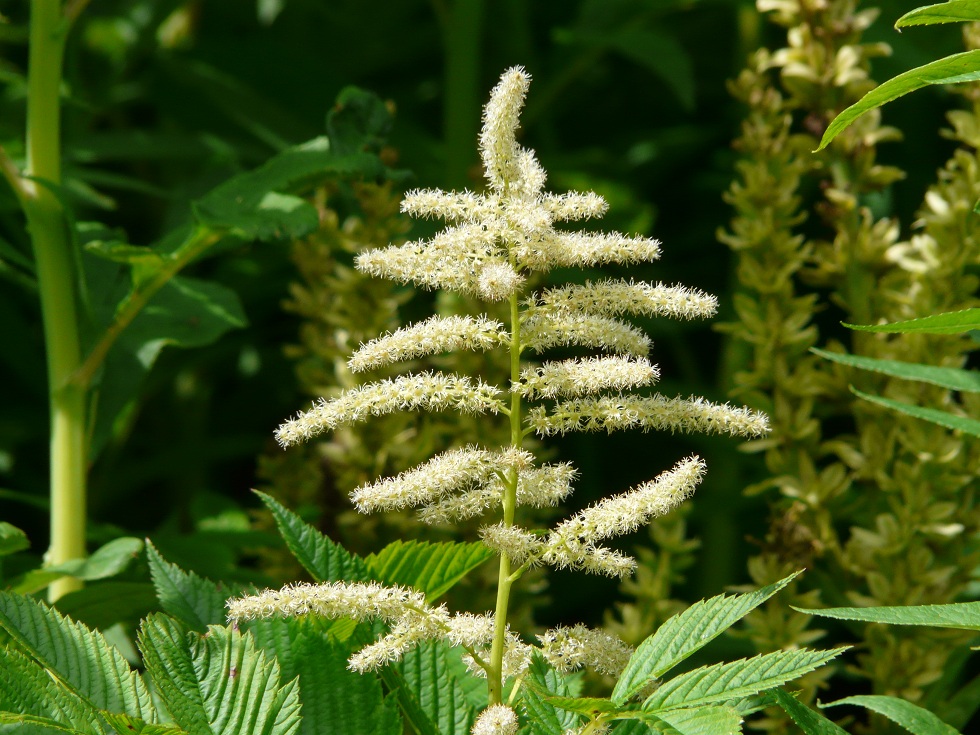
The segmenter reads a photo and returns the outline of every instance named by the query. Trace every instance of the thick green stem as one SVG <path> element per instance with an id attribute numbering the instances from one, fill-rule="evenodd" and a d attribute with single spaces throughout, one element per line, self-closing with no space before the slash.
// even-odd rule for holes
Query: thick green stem
<path id="1" fill-rule="evenodd" d="M 46 346 L 51 425 L 50 450 L 51 539 L 45 562 L 51 566 L 85 555 L 86 479 L 86 397 L 84 389 L 69 383 L 69 378 L 78 367 L 81 355 L 77 311 L 77 269 L 66 217 L 61 204 L 50 187 L 61 186 L 60 90 L 64 49 L 68 24 L 62 15 L 60 0 L 32 0 L 31 10 L 27 113 L 27 168 L 22 200 L 34 251 Z M 53 600 L 80 586 L 80 581 L 66 577 L 50 586 L 49 597 Z"/>
<path id="2" fill-rule="evenodd" d="M 484 0 L 456 0 L 452 4 L 443 27 L 445 62 L 445 78 L 444 126 L 447 180 L 451 186 L 463 186 L 467 181 L 467 171 L 471 163 L 473 144 L 477 137 L 476 117 L 475 111 L 479 109 L 479 66 Z"/>
<path id="3" fill-rule="evenodd" d="M 502 552 L 500 558 L 495 616 L 495 632 L 491 652 L 488 676 L 489 698 L 490 704 L 501 703 L 503 698 L 503 660 L 505 649 L 507 620 L 511 588 L 515 581 L 512 577 L 511 561 L 507 552 Z M 521 349 L 519 295 L 513 294 L 510 298 L 511 324 L 511 343 L 510 347 L 511 369 L 511 384 L 516 386 L 520 379 L 520 357 Z M 505 483 L 502 501 L 503 511 L 503 523 L 508 526 L 513 525 L 515 517 L 518 473 L 516 469 L 509 473 Z M 511 397 L 510 419 L 511 445 L 521 447 L 523 436 L 521 421 L 521 395 L 513 390 Z"/>

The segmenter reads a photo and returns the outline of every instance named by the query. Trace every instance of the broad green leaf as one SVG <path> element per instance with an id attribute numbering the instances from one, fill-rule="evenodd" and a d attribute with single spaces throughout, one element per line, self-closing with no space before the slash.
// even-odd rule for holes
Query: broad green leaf
<path id="1" fill-rule="evenodd" d="M 980 630 L 980 602 L 967 602 L 936 605 L 910 606 L 896 606 L 812 609 L 793 608 L 800 612 L 823 617 L 880 623 L 904 625 L 914 625 L 972 630 Z"/>
<path id="2" fill-rule="evenodd" d="M 303 567 L 319 582 L 354 581 L 369 581 L 372 577 L 365 560 L 348 552 L 269 496 L 259 491 L 255 492 L 272 513 L 280 533 L 287 546 Z"/>
<path id="3" fill-rule="evenodd" d="M 30 544 L 26 534 L 20 529 L 9 523 L 0 521 L 0 556 L 4 556 L 29 548 Z"/>
<path id="4" fill-rule="evenodd" d="M 174 276 L 158 291 L 126 330 L 120 340 L 148 368 L 158 352 L 165 344 L 189 348 L 211 344 L 228 331 L 245 327 L 248 323 L 241 302 L 235 292 L 217 283 L 183 276 Z"/>
<path id="5" fill-rule="evenodd" d="M 477 712 L 470 702 L 466 686 L 471 682 L 460 682 L 460 675 L 480 683 L 485 692 L 486 680 L 477 680 L 475 676 L 452 666 L 450 658 L 459 659 L 462 649 L 453 649 L 443 641 L 423 643 L 404 655 L 402 660 L 393 666 L 402 677 L 404 684 L 414 695 L 423 711 L 443 735 L 468 735 L 475 719 Z"/>
<path id="6" fill-rule="evenodd" d="M 566 731 L 575 729 L 582 719 L 577 713 L 559 708 L 549 702 L 546 698 L 553 696 L 568 698 L 574 694 L 565 681 L 541 656 L 535 655 L 524 680 L 529 685 L 524 692 L 523 702 L 524 708 L 529 718 L 529 734 L 534 735 L 563 735 Z"/>
<path id="7" fill-rule="evenodd" d="M 151 576 L 157 597 L 164 612 L 175 618 L 192 630 L 204 633 L 210 625 L 223 624 L 225 620 L 225 600 L 239 591 L 230 589 L 223 591 L 217 584 L 190 571 L 185 571 L 165 560 L 152 543 L 147 542 L 147 555 Z"/>
<path id="8" fill-rule="evenodd" d="M 96 734 L 102 733 L 96 708 L 52 678 L 43 667 L 19 652 L 10 648 L 0 649 L 0 722 L 18 724 L 25 733 L 45 732 L 49 728 L 67 731 Z"/>
<path id="9" fill-rule="evenodd" d="M 150 723 L 125 715 L 100 712 L 103 719 L 121 735 L 184 735 L 188 732 L 174 724 L 162 724 Z"/>
<path id="10" fill-rule="evenodd" d="M 980 50 L 973 50 L 949 56 L 905 72 L 885 82 L 868 93 L 857 102 L 844 110 L 833 119 L 824 134 L 817 150 L 823 149 L 843 130 L 864 113 L 881 106 L 901 96 L 929 85 L 939 85 L 975 81 L 980 79 Z"/>
<path id="11" fill-rule="evenodd" d="M 678 676 L 662 684 L 643 704 L 643 710 L 659 715 L 659 711 L 685 707 L 693 707 L 714 704 L 753 695 L 781 685 L 813 670 L 842 653 L 846 647 L 822 651 L 806 649 L 790 651 L 778 651 L 732 662 L 702 667 Z"/>
<path id="12" fill-rule="evenodd" d="M 951 390 L 973 392 L 980 392 L 980 372 L 974 371 L 866 357 L 855 355 L 830 352 L 812 347 L 810 351 L 830 361 L 899 378 L 924 382 Z"/>
<path id="13" fill-rule="evenodd" d="M 919 706 L 895 697 L 880 695 L 855 695 L 820 706 L 824 708 L 850 704 L 864 707 L 886 717 L 915 735 L 960 735 L 959 731 L 949 725 L 931 712 Z"/>
<path id="14" fill-rule="evenodd" d="M 257 647 L 251 637 L 234 630 L 211 626 L 205 636 L 185 629 L 176 621 L 162 614 L 153 614 L 143 621 L 139 632 L 138 643 L 148 673 L 175 724 L 196 735 L 239 735 L 243 733 L 270 735 L 293 735 L 300 730 L 299 688 L 296 680 L 281 685 L 279 664 L 274 659 Z"/>
<path id="15" fill-rule="evenodd" d="M 373 577 L 387 584 L 409 586 L 422 592 L 431 600 L 439 597 L 458 582 L 466 574 L 492 557 L 493 553 L 481 543 L 455 543 L 451 542 L 435 543 L 412 541 L 404 542 L 399 540 L 388 545 L 376 554 L 371 554 L 364 560 Z"/>
<path id="16" fill-rule="evenodd" d="M 791 718 L 800 728 L 805 735 L 848 735 L 846 731 L 832 721 L 798 701 L 795 697 L 781 689 L 775 689 L 770 693 L 774 698 L 776 702 Z"/>
<path id="17" fill-rule="evenodd" d="M 328 138 L 321 137 L 279 153 L 257 169 L 231 178 L 194 203 L 193 212 L 198 223 L 212 230 L 231 232 L 244 239 L 264 241 L 300 238 L 317 229 L 320 220 L 314 205 L 288 192 L 298 190 L 312 182 L 330 177 L 344 178 L 380 177 L 385 169 L 374 155 L 357 152 L 341 156 L 331 150 Z"/>
<path id="18" fill-rule="evenodd" d="M 88 731 L 72 726 L 63 724 L 49 717 L 34 715 L 24 715 L 0 711 L 0 725 L 17 726 L 16 735 L 50 735 L 57 732 L 65 732 L 74 735 L 79 735 Z M 0 732 L 7 732 L 7 729 L 0 728 Z"/>
<path id="19" fill-rule="evenodd" d="M 303 706 L 301 732 L 305 735 L 317 735 L 328 732 L 332 735 L 402 735 L 402 724 L 395 707 L 384 699 L 380 681 L 372 674 L 361 674 L 348 670 L 347 663 L 350 652 L 348 647 L 319 633 L 311 626 L 295 625 L 294 629 L 305 630 L 292 640 L 293 671 L 299 678 Z"/>
<path id="20" fill-rule="evenodd" d="M 789 584 L 800 573 L 797 572 L 773 584 L 749 593 L 731 596 L 721 595 L 696 603 L 684 611 L 669 618 L 654 634 L 643 641 L 631 657 L 612 693 L 611 700 L 620 706 L 654 679 L 659 677 L 732 626 L 736 622 Z"/>
<path id="21" fill-rule="evenodd" d="M 106 543 L 88 557 L 45 568 L 46 571 L 58 572 L 88 581 L 103 579 L 117 575 L 126 569 L 135 559 L 139 557 L 143 549 L 143 540 L 133 537 L 122 537 Z"/>
<path id="22" fill-rule="evenodd" d="M 107 642 L 101 633 L 64 617 L 57 611 L 34 599 L 0 591 L 0 625 L 19 646 L 72 690 L 99 709 L 131 715 L 151 722 L 155 721 L 155 712 L 147 688 L 139 674 L 131 670 L 129 664 L 118 650 Z"/>
<path id="23" fill-rule="evenodd" d="M 907 334 L 918 333 L 942 335 L 961 334 L 973 330 L 980 329 L 980 307 L 937 314 L 915 319 L 876 325 L 856 325 L 844 323 L 846 327 L 860 331 L 887 333 L 903 333 Z"/>
<path id="24" fill-rule="evenodd" d="M 895 29 L 919 25 L 929 25 L 954 22 L 967 22 L 980 20 L 980 0 L 949 0 L 945 2 L 916 8 L 900 17 L 895 24 Z"/>
<path id="25" fill-rule="evenodd" d="M 980 437 L 980 420 L 973 419 L 953 414 L 937 409 L 922 407 L 894 400 L 868 394 L 858 390 L 851 386 L 850 390 L 856 395 L 865 400 L 926 421 L 951 429 L 975 436 Z"/>
<path id="26" fill-rule="evenodd" d="M 58 599 L 55 606 L 63 614 L 94 629 L 103 630 L 117 623 L 124 622 L 136 622 L 158 608 L 151 584 L 141 582 L 105 581 L 87 585 L 81 589 L 67 594 Z"/>
<path id="27" fill-rule="evenodd" d="M 683 735 L 738 735 L 741 731 L 742 717 L 736 708 L 728 706 L 709 706 L 692 709 L 681 709 L 662 713 L 657 716 Z"/>

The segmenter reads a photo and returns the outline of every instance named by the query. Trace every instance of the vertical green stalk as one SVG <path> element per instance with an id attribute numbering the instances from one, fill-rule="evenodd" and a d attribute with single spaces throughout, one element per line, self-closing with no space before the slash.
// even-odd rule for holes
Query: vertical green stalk
<path id="1" fill-rule="evenodd" d="M 502 703 L 503 687 L 503 658 L 505 649 L 507 618 L 511 588 L 514 581 L 511 577 L 512 571 L 509 555 L 502 551 L 500 558 L 495 616 L 495 627 L 490 659 L 491 669 L 488 673 L 489 704 Z M 511 342 L 510 347 L 511 375 L 511 385 L 518 385 L 520 378 L 520 356 L 521 350 L 520 317 L 518 293 L 510 295 Z M 508 526 L 513 525 L 515 516 L 518 479 L 518 472 L 515 468 L 508 475 L 504 488 L 502 501 L 503 511 L 503 523 Z M 521 396 L 516 390 L 511 393 L 510 423 L 512 447 L 520 447 L 522 443 L 521 411 L 522 407 Z"/>
<path id="2" fill-rule="evenodd" d="M 45 560 L 48 565 L 58 564 L 85 555 L 85 514 L 86 451 L 85 420 L 86 395 L 83 387 L 70 384 L 69 379 L 81 362 L 77 310 L 77 281 L 76 263 L 66 217 L 61 204 L 51 188 L 61 185 L 60 94 L 63 57 L 68 24 L 61 11 L 60 0 L 32 0 L 31 9 L 27 113 L 27 164 L 22 201 L 34 250 L 46 347 L 51 426 L 50 447 L 51 541 Z M 66 577 L 50 586 L 49 597 L 53 600 L 81 586 L 79 581 Z"/>
<path id="3" fill-rule="evenodd" d="M 462 186 L 467 180 L 467 171 L 471 162 L 474 141 L 478 134 L 475 111 L 479 109 L 479 65 L 481 33 L 484 8 L 484 0 L 454 0 L 443 25 L 445 61 L 445 87 L 444 122 L 446 173 L 448 186 Z"/>

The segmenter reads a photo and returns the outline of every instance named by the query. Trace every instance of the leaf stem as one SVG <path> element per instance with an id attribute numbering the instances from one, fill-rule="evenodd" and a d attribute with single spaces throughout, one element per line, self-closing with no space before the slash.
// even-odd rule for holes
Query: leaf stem
<path id="1" fill-rule="evenodd" d="M 167 260 L 165 265 L 148 280 L 136 286 L 133 290 L 118 306 L 114 320 L 107 328 L 80 366 L 71 376 L 71 383 L 84 389 L 89 387 L 97 371 L 102 364 L 111 348 L 124 330 L 139 314 L 150 299 L 178 273 L 187 265 L 220 239 L 223 233 L 199 225 Z"/>

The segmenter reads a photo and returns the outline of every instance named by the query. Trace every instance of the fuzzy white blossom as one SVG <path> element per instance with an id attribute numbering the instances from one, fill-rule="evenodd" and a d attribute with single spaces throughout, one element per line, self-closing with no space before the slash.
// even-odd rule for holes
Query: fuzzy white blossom
<path id="1" fill-rule="evenodd" d="M 543 306 L 557 308 L 570 313 L 578 312 L 609 317 L 625 314 L 691 319 L 711 317 L 717 312 L 717 300 L 714 296 L 683 286 L 671 286 L 613 279 L 579 285 L 568 285 L 545 290 L 540 295 L 540 302 Z"/>
<path id="2" fill-rule="evenodd" d="M 488 263 L 480 270 L 478 280 L 478 289 L 481 296 L 488 301 L 493 302 L 500 301 L 508 298 L 518 290 L 525 280 L 509 263 L 501 261 Z"/>
<path id="3" fill-rule="evenodd" d="M 541 644 L 541 651 L 546 660 L 560 673 L 568 673 L 587 666 L 602 674 L 617 676 L 624 670 L 634 649 L 617 637 L 601 630 L 594 630 L 580 624 L 570 627 L 560 626 L 537 636 Z"/>
<path id="4" fill-rule="evenodd" d="M 521 565 L 527 561 L 541 556 L 545 546 L 543 540 L 534 534 L 517 526 L 500 523 L 488 526 L 480 528 L 480 538 L 486 546 L 501 554 L 506 554 L 516 565 Z"/>
<path id="5" fill-rule="evenodd" d="M 480 351 L 488 350 L 505 343 L 509 336 L 501 323 L 484 317 L 458 316 L 441 317 L 434 316 L 424 321 L 372 340 L 362 345 L 350 358 L 348 365 L 352 371 L 357 372 L 379 368 L 396 362 L 418 358 L 424 356 L 465 349 Z"/>
<path id="6" fill-rule="evenodd" d="M 522 327 L 522 339 L 527 347 L 539 352 L 555 347 L 576 345 L 643 357 L 648 354 L 652 343 L 648 336 L 636 327 L 613 318 L 583 314 L 557 314 L 531 309 Z"/>
<path id="7" fill-rule="evenodd" d="M 323 585 L 304 583 L 286 586 L 279 590 L 268 589 L 254 595 L 229 599 L 226 603 L 228 621 L 233 624 L 243 621 L 277 617 L 294 617 L 309 614 L 315 614 L 330 618 L 349 617 L 358 620 L 378 618 L 387 622 L 394 622 L 405 616 L 409 610 L 428 610 L 424 595 L 414 590 L 397 586 L 386 587 L 375 583 L 355 583 L 337 582 Z"/>
<path id="8" fill-rule="evenodd" d="M 522 369 L 521 382 L 511 388 L 528 398 L 570 398 L 610 390 L 622 391 L 651 384 L 659 378 L 659 370 L 644 358 L 631 359 L 624 356 L 613 356 L 569 360 L 558 362 L 547 362 L 537 367 Z"/>
<path id="9" fill-rule="evenodd" d="M 381 416 L 401 410 L 425 410 L 436 411 L 452 409 L 465 413 L 496 413 L 500 410 L 499 389 L 478 380 L 474 383 L 469 377 L 429 372 L 371 383 L 348 390 L 335 399 L 328 401 L 322 399 L 309 410 L 282 424 L 276 432 L 276 438 L 283 447 L 294 444 L 343 425 L 357 422 L 372 416 Z"/>
<path id="10" fill-rule="evenodd" d="M 559 403 L 550 411 L 542 405 L 528 410 L 527 423 L 537 433 L 542 436 L 561 434 L 572 431 L 613 431 L 633 428 L 725 434 L 733 436 L 757 437 L 768 433 L 768 420 L 765 414 L 747 408 L 713 403 L 702 398 L 669 398 L 659 394 L 648 397 L 631 395 L 575 399 Z"/>
<path id="11" fill-rule="evenodd" d="M 549 542 L 554 545 L 564 539 L 577 538 L 591 543 L 630 533 L 647 524 L 653 518 L 663 516 L 692 495 L 703 477 L 706 468 L 704 463 L 699 457 L 691 457 L 679 463 L 672 469 L 626 493 L 602 500 L 558 525 L 552 532 Z"/>
<path id="12" fill-rule="evenodd" d="M 519 721 L 516 713 L 511 708 L 504 704 L 495 704 L 488 707 L 479 715 L 472 728 L 471 735 L 515 735 L 519 727 Z"/>
<path id="13" fill-rule="evenodd" d="M 466 447 L 439 454 L 420 466 L 393 477 L 385 478 L 377 482 L 360 486 L 353 492 L 352 499 L 359 511 L 367 513 L 382 510 L 392 510 L 434 503 L 450 493 L 463 492 L 482 487 L 498 474 L 509 468 L 516 469 L 529 467 L 534 458 L 529 452 L 511 447 L 499 452 L 493 452 L 475 447 Z"/>

